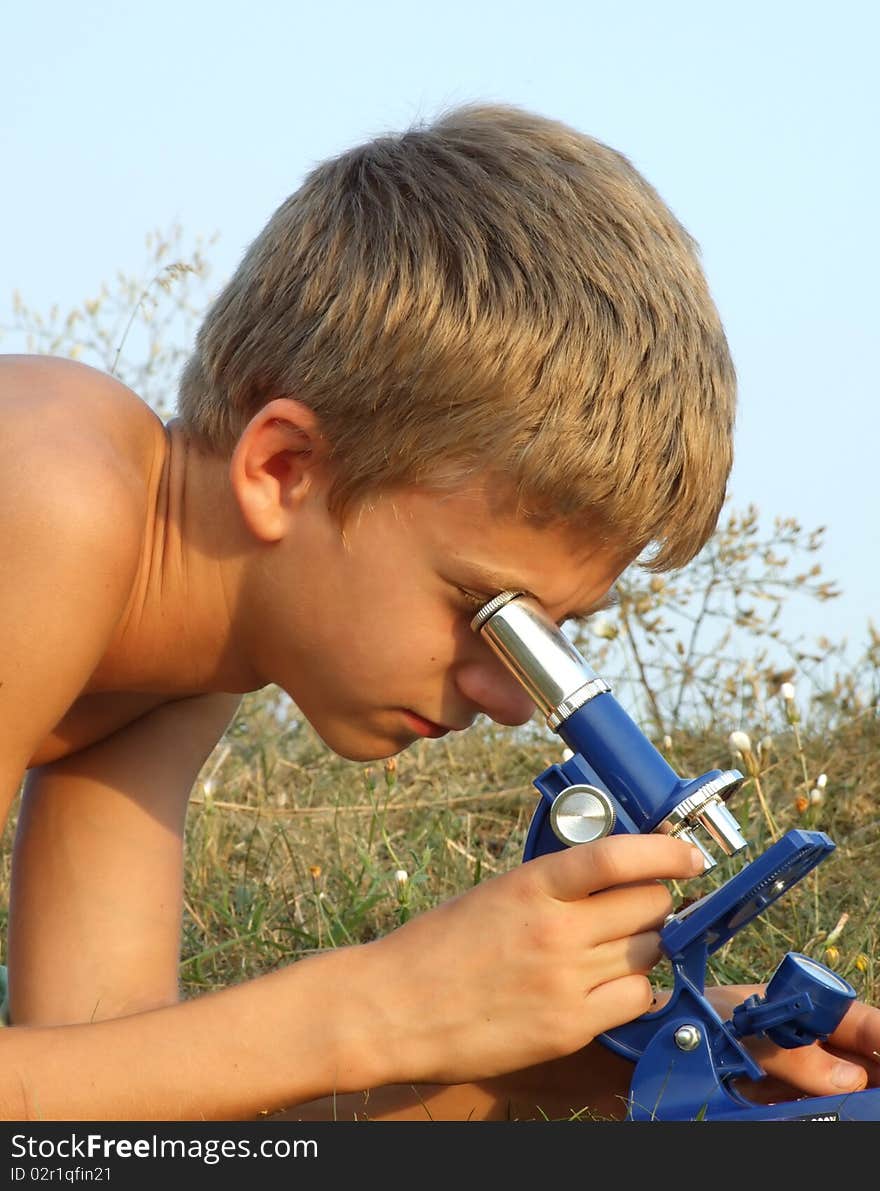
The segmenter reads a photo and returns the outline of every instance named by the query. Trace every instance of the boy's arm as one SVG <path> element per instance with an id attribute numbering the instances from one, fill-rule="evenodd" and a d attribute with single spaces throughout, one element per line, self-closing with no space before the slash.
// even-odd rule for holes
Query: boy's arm
<path id="1" fill-rule="evenodd" d="M 672 899 L 656 879 L 691 876 L 699 859 L 687 845 L 665 836 L 623 836 L 544 857 L 483 883 L 370 943 L 321 953 L 266 976 L 182 1003 L 93 1024 L 0 1029 L 0 1114 L 10 1119 L 241 1119 L 325 1096 L 406 1081 L 452 1083 L 487 1078 L 575 1050 L 596 1034 L 645 1010 L 651 990 L 643 974 L 657 959 L 657 926 L 668 912 Z"/>
<path id="2" fill-rule="evenodd" d="M 279 1119 L 302 1121 L 325 1120 L 592 1120 L 611 1120 L 624 1118 L 635 1065 L 596 1041 L 574 1054 L 499 1077 L 465 1085 L 401 1085 L 377 1088 L 369 1092 L 322 1098 L 281 1113 Z M 825 1042 L 784 1050 L 765 1040 L 748 1039 L 746 1043 L 767 1074 L 759 1081 L 738 1080 L 736 1088 L 746 1099 L 759 1103 L 777 1103 L 809 1096 L 832 1096 L 880 1086 L 880 1009 L 854 1001 L 837 1030 Z M 749 995 L 765 992 L 762 985 L 709 988 L 706 993 L 724 1018 Z M 668 994 L 660 993 L 658 1005 Z"/>
<path id="3" fill-rule="evenodd" d="M 339 1087 L 346 1090 L 369 1085 L 382 1070 L 370 1015 L 376 976 L 364 971 L 364 947 L 330 952 L 238 986 L 171 1006 L 91 1024 L 0 1029 L 0 1120 L 244 1120 Z"/>
<path id="4" fill-rule="evenodd" d="M 171 702 L 152 710 L 105 739 L 63 759 L 31 770 L 27 776 L 15 843 L 9 931 L 10 1002 L 12 1022 L 23 1025 L 48 1025 L 102 1020 L 177 1001 L 183 882 L 182 840 L 187 803 L 193 781 L 240 703 L 239 695 L 210 694 Z"/>

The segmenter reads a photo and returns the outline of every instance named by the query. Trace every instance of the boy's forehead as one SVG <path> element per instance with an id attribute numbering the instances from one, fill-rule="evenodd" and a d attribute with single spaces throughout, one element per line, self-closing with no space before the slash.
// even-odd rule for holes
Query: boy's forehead
<path id="1" fill-rule="evenodd" d="M 617 573 L 633 559 L 633 552 L 609 541 L 599 526 L 587 524 L 572 525 L 562 521 L 548 522 L 516 514 L 514 502 L 501 502 L 486 479 L 465 486 L 446 491 L 417 488 L 404 489 L 388 495 L 394 518 L 410 530 L 416 526 L 421 537 L 453 556 L 462 555 L 498 578 L 512 577 L 524 568 L 532 568 L 552 559 L 557 566 L 563 561 L 571 568 L 595 568 L 601 558 Z"/>

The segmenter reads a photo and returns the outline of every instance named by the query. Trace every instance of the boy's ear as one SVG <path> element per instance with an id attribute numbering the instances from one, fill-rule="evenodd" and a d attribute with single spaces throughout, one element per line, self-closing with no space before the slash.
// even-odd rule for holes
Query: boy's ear
<path id="1" fill-rule="evenodd" d="M 274 543 L 286 535 L 291 517 L 313 487 L 326 462 L 326 443 L 321 433 L 317 416 L 305 405 L 293 399 L 281 398 L 270 401 L 255 414 L 240 436 L 230 460 L 229 478 L 248 528 L 261 540 Z"/>

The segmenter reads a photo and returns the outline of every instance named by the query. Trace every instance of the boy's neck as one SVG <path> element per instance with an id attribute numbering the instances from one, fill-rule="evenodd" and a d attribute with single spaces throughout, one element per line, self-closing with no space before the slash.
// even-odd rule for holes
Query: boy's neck
<path id="1" fill-rule="evenodd" d="M 213 691 L 244 692 L 266 684 L 248 661 L 246 615 L 242 600 L 244 573 L 253 546 L 227 478 L 228 460 L 200 452 L 174 420 L 158 435 L 150 477 L 137 574 L 114 640 L 89 684 L 88 690 L 136 690 L 183 696 Z"/>

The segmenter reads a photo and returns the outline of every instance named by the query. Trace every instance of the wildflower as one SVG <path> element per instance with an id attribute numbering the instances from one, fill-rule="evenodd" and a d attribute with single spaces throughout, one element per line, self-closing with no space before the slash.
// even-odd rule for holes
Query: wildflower
<path id="1" fill-rule="evenodd" d="M 401 925 L 408 920 L 410 915 L 410 909 L 411 893 L 409 885 L 409 878 L 405 869 L 399 869 L 394 872 L 394 880 L 396 885 L 398 908 L 398 915 Z"/>
<path id="2" fill-rule="evenodd" d="M 811 804 L 816 805 L 820 804 L 823 801 L 824 797 L 823 791 L 819 788 L 812 788 L 809 795 L 809 800 Z"/>
<path id="3" fill-rule="evenodd" d="M 313 880 L 316 880 L 321 877 L 322 869 L 320 865 L 315 864 L 309 867 L 309 871 L 310 875 Z"/>
<path id="4" fill-rule="evenodd" d="M 748 734 L 743 731 L 734 731 L 729 735 L 728 742 L 732 750 L 744 756 L 752 751 L 752 743 Z"/>
<path id="5" fill-rule="evenodd" d="M 849 913 L 843 912 L 840 916 L 835 926 L 826 938 L 826 946 L 834 945 L 838 940 L 849 918 Z"/>
<path id="6" fill-rule="evenodd" d="M 664 749 L 668 752 L 672 749 L 672 739 L 670 735 L 666 734 L 663 740 L 663 745 Z"/>
<path id="7" fill-rule="evenodd" d="M 827 783 L 827 775 L 824 773 L 820 773 L 816 780 L 816 788 L 823 791 Z"/>
<path id="8" fill-rule="evenodd" d="M 795 807 L 798 813 L 804 813 L 810 804 L 808 799 L 800 795 L 795 802 Z"/>
<path id="9" fill-rule="evenodd" d="M 839 950 L 834 945 L 826 948 L 824 956 L 826 962 L 830 967 L 836 965 L 840 958 Z"/>
<path id="10" fill-rule="evenodd" d="M 795 701 L 795 688 L 789 681 L 781 684 L 780 689 L 780 693 L 785 703 L 785 711 L 786 717 L 789 723 L 794 724 L 798 723 L 800 719 Z"/>
<path id="11" fill-rule="evenodd" d="M 202 785 L 204 797 L 208 802 L 212 799 L 215 787 L 214 781 L 209 778 L 204 781 Z"/>
<path id="12" fill-rule="evenodd" d="M 863 953 L 859 953 L 854 961 L 856 969 L 863 973 L 867 972 L 869 967 L 869 957 Z"/>
<path id="13" fill-rule="evenodd" d="M 618 630 L 617 626 L 607 619 L 599 617 L 591 622 L 594 635 L 598 637 L 609 640 L 614 640 L 618 635 Z"/>
<path id="14" fill-rule="evenodd" d="M 765 735 L 762 739 L 759 746 L 762 752 L 769 752 L 773 746 L 773 740 L 771 735 Z"/>

